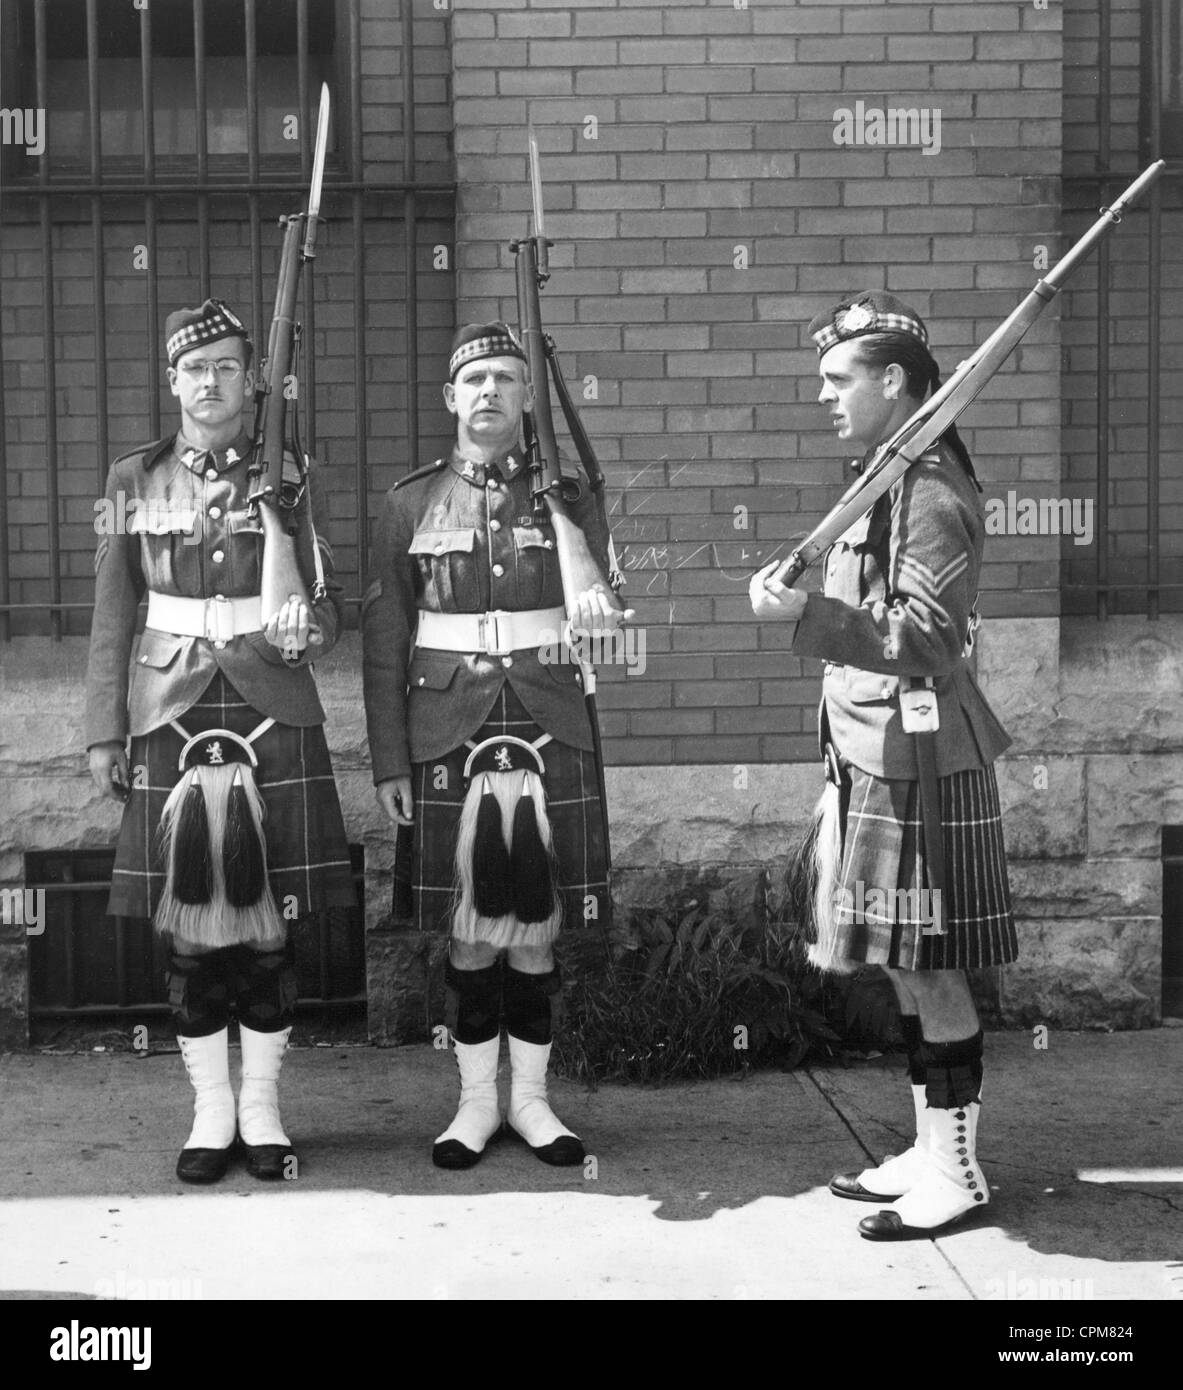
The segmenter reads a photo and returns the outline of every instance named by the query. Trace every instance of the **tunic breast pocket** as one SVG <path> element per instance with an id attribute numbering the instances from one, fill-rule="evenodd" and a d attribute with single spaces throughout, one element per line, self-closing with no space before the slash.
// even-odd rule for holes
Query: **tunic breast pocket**
<path id="1" fill-rule="evenodd" d="M 517 598 L 520 608 L 526 610 L 557 606 L 562 603 L 562 587 L 554 534 L 543 527 L 514 525 L 513 530 L 517 584 Z"/>
<path id="2" fill-rule="evenodd" d="M 140 536 L 142 566 L 149 588 L 169 592 L 186 592 L 185 582 L 193 563 L 191 558 L 203 537 L 200 510 L 192 503 L 164 498 L 139 499 L 127 518 L 127 534 Z"/>
<path id="3" fill-rule="evenodd" d="M 896 699 L 899 689 L 899 679 L 895 676 L 870 672 L 847 667 L 844 689 L 846 698 L 851 704 L 858 705 L 889 704 Z"/>
<path id="4" fill-rule="evenodd" d="M 471 528 L 421 530 L 413 536 L 408 553 L 416 559 L 423 585 L 426 606 L 445 612 L 471 612 L 480 610 L 480 591 L 475 570 L 476 530 Z"/>

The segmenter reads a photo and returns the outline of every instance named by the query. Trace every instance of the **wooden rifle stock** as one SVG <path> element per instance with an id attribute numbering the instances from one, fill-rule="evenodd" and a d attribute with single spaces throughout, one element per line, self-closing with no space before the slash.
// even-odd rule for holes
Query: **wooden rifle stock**
<path id="1" fill-rule="evenodd" d="M 770 577 L 790 587 L 794 586 L 807 569 L 897 482 L 912 464 L 938 440 L 995 375 L 1072 272 L 1122 217 L 1126 208 L 1140 197 L 1160 175 L 1166 164 L 1161 159 L 1148 167 L 1098 219 L 1026 296 L 1017 308 L 929 399 L 881 447 L 861 475 L 819 525 Z"/>
<path id="2" fill-rule="evenodd" d="M 297 328 L 295 313 L 302 263 L 313 259 L 327 134 L 329 97 L 327 87 L 322 87 L 313 171 L 308 211 L 280 220 L 285 229 L 274 310 L 269 330 L 266 360 L 259 366 L 249 504 L 260 521 L 264 536 L 260 591 L 262 620 L 264 627 L 290 597 L 297 597 L 313 612 L 313 602 L 299 567 L 294 529 L 280 513 L 292 511 L 299 503 L 306 487 L 306 462 L 297 456 L 300 484 L 293 486 L 284 482 L 283 473 L 287 431 L 288 383 L 292 376 Z M 323 643 L 322 631 L 312 624 L 307 638 L 310 644 Z"/>

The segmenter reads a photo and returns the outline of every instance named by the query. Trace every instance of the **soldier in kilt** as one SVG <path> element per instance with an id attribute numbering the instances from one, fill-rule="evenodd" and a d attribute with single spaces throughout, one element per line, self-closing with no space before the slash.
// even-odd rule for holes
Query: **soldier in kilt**
<path id="1" fill-rule="evenodd" d="M 859 1223 L 865 1238 L 887 1240 L 930 1235 L 987 1206 L 990 1192 L 974 1153 L 981 1097 L 983 1037 L 965 969 L 1011 963 L 1017 952 L 993 762 L 1010 742 L 977 686 L 969 667 L 985 526 L 979 488 L 967 450 L 953 427 L 827 553 L 822 594 L 787 588 L 772 578 L 775 562 L 751 581 L 752 608 L 759 618 L 795 622 L 793 652 L 826 661 L 819 726 L 828 782 L 800 863 L 816 936 L 809 955 L 821 969 L 843 972 L 871 963 L 887 969 L 899 1001 L 915 1109 L 917 1138 L 906 1152 L 859 1174 L 835 1176 L 829 1187 L 837 1196 L 876 1203 L 884 1209 Z M 857 472 L 940 384 L 925 325 L 914 310 L 890 294 L 867 292 L 845 300 L 808 326 L 819 353 L 820 403 L 829 408 L 840 439 L 858 450 Z"/>
<path id="2" fill-rule="evenodd" d="M 415 929 L 450 933 L 445 998 L 461 1083 L 459 1112 L 432 1148 L 437 1167 L 473 1166 L 503 1122 L 496 1088 L 502 1023 L 507 1031 L 512 1077 L 506 1124 L 548 1164 L 581 1163 L 584 1145 L 556 1118 L 547 1101 L 546 1075 L 560 1000 L 560 979 L 552 948 L 559 929 L 607 917 L 606 845 L 590 727 L 578 667 L 562 657 L 563 592 L 553 527 L 534 513 L 529 474 L 520 446 L 523 413 L 533 403 L 524 353 L 506 324 L 463 327 L 455 336 L 444 400 L 457 419 L 457 444 L 449 456 L 400 480 L 387 495 L 375 548 L 374 571 L 363 602 L 364 682 L 369 740 L 379 803 L 399 829 L 395 869 L 395 914 Z M 607 537 L 584 481 L 569 510 L 606 568 Z M 608 611 L 601 598 L 589 590 L 573 615 L 577 627 L 594 630 Z"/>
<path id="3" fill-rule="evenodd" d="M 185 1065 L 195 1093 L 195 1120 L 175 1169 L 184 1182 L 213 1182 L 225 1174 L 236 1135 L 244 1147 L 248 1171 L 264 1180 L 295 1175 L 295 1156 L 278 1112 L 277 1085 L 294 1011 L 297 983 L 285 923 L 332 906 L 356 906 L 344 828 L 310 664 L 337 640 L 343 607 L 328 545 L 316 535 L 311 516 L 321 505 L 308 488 L 293 514 L 299 567 L 313 597 L 312 610 L 296 595 L 263 627 L 259 599 L 264 544 L 259 520 L 248 510 L 250 440 L 242 412 L 253 392 L 252 345 L 240 320 L 221 301 L 209 300 L 198 309 L 177 311 L 166 322 L 167 379 L 181 407 L 180 431 L 116 459 L 109 473 L 96 561 L 96 595 L 87 680 L 87 736 L 91 773 L 100 791 L 124 804 L 109 912 L 152 919 L 169 941 L 168 993 Z M 238 1019 L 243 1079 L 236 1107 L 229 1074 L 228 1024 L 232 1010 Z M 147 596 L 146 626 L 136 642 L 137 609 Z M 308 644 L 314 626 L 323 640 Z"/>

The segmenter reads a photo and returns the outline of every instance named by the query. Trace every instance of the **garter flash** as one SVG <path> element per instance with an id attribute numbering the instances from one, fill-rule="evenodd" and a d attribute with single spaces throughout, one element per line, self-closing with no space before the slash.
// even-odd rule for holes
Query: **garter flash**
<path id="1" fill-rule="evenodd" d="M 166 864 L 166 882 L 155 916 L 156 929 L 180 940 L 210 949 L 241 944 L 280 945 L 287 934 L 268 881 L 264 825 L 265 807 L 253 775 L 258 761 L 251 744 L 275 722 L 269 717 L 245 738 L 225 729 L 209 729 L 191 737 L 176 719 L 170 724 L 186 740 L 177 764 L 182 775 L 165 803 L 158 834 L 160 853 Z"/>
<path id="2" fill-rule="evenodd" d="M 561 900 L 556 889 L 552 836 L 543 781 L 544 765 L 539 750 L 551 737 L 545 734 L 533 743 L 511 736 L 494 737 L 479 744 L 466 743 L 471 750 L 464 767 L 467 790 L 461 814 L 457 843 L 453 933 L 459 941 L 484 941 L 496 947 L 550 944 L 561 922 Z"/>

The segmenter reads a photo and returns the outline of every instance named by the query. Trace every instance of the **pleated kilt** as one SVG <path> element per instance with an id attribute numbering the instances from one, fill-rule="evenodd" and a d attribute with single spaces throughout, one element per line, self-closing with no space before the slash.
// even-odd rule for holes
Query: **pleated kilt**
<path id="1" fill-rule="evenodd" d="M 918 781 L 882 780 L 851 766 L 842 767 L 841 810 L 842 857 L 835 893 L 836 955 L 848 961 L 911 970 L 963 969 L 1008 964 L 1018 956 L 995 774 L 992 766 L 961 771 L 938 779 L 945 854 L 944 933 L 934 935 L 931 899 L 920 891 L 926 882 Z"/>
<path id="2" fill-rule="evenodd" d="M 357 906 L 342 815 L 322 725 L 299 727 L 275 723 L 252 744 L 259 764 L 253 772 L 265 806 L 264 829 L 270 882 L 282 915 L 291 919 L 290 900 L 295 898 L 295 917 L 333 907 Z M 132 789 L 125 807 L 116 854 L 108 912 L 141 918 L 153 916 L 166 878 L 166 866 L 158 854 L 157 835 L 165 802 L 179 779 L 178 760 L 185 741 L 168 725 L 132 739 L 130 754 Z M 206 729 L 223 728 L 245 737 L 267 717 L 242 699 L 233 685 L 219 671 L 196 703 L 177 720 L 191 735 Z"/>
<path id="3" fill-rule="evenodd" d="M 463 746 L 443 756 L 413 766 L 414 826 L 398 828 L 394 869 L 394 917 L 420 931 L 451 931 L 451 916 L 455 895 L 455 853 L 460 817 L 466 793 L 463 771 L 470 748 Z M 539 749 L 545 766 L 544 782 L 563 914 L 560 929 L 607 924 L 609 907 L 606 845 L 594 754 L 553 739 Z M 471 737 L 473 743 L 508 734 L 532 742 L 545 732 L 533 721 L 510 685 L 505 683 L 486 723 Z M 594 912 L 585 912 L 585 899 L 594 898 Z"/>

